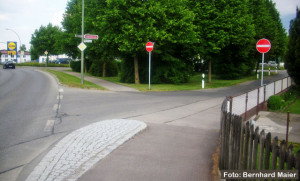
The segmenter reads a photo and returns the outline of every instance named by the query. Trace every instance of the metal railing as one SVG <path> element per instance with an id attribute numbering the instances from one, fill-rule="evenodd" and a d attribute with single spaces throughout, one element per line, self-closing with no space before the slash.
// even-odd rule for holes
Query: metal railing
<path id="1" fill-rule="evenodd" d="M 223 110 L 231 113 L 235 115 L 242 116 L 244 120 L 247 120 L 256 114 L 260 111 L 266 109 L 266 103 L 270 96 L 278 94 L 287 90 L 292 84 L 292 79 L 289 77 L 287 77 L 282 79 L 266 85 L 260 87 L 240 95 L 228 97 L 224 102 L 222 108 Z"/>

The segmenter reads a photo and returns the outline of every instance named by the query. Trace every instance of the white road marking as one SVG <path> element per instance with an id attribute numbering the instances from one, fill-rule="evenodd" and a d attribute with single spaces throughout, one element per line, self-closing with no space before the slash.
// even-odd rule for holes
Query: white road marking
<path id="1" fill-rule="evenodd" d="M 45 126 L 44 131 L 47 132 L 51 131 L 55 123 L 55 120 L 48 120 Z"/>
<path id="2" fill-rule="evenodd" d="M 54 104 L 53 109 L 55 111 L 58 109 L 60 109 L 60 105 L 56 104 Z"/>
<path id="3" fill-rule="evenodd" d="M 57 95 L 57 99 L 63 99 L 63 95 Z"/>

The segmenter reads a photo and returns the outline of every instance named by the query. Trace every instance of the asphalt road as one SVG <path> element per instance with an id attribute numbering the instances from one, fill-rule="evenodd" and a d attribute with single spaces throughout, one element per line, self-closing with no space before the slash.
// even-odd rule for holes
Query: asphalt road
<path id="1" fill-rule="evenodd" d="M 0 181 L 4 174 L 22 166 L 30 161 L 35 155 L 36 150 L 28 144 L 40 139 L 49 137 L 52 133 L 51 129 L 45 131 L 45 127 L 48 121 L 54 119 L 56 115 L 56 110 L 53 109 L 54 105 L 58 103 L 57 96 L 58 88 L 55 79 L 48 75 L 49 74 L 42 73 L 32 69 L 20 69 L 18 68 L 13 70 L 7 69 L 0 69 L 0 149 Z"/>
<path id="2" fill-rule="evenodd" d="M 235 87 L 195 91 L 165 92 L 152 92 L 148 93 L 134 92 L 117 92 L 105 91 L 85 90 L 60 86 L 57 82 L 55 78 L 47 73 L 44 73 L 34 68 L 18 68 L 15 70 L 0 70 L 0 176 L 0 180 L 16 180 L 17 176 L 22 172 L 21 180 L 25 175 L 30 173 L 37 162 L 57 141 L 69 133 L 77 129 L 95 122 L 103 120 L 120 118 L 125 119 L 134 119 L 143 121 L 150 124 L 150 132 L 164 128 L 172 130 L 172 134 L 167 135 L 172 138 L 174 134 L 182 128 L 191 128 L 187 130 L 192 133 L 200 132 L 199 137 L 206 132 L 214 131 L 216 136 L 219 125 L 220 105 L 225 96 L 234 95 L 258 86 L 261 82 L 246 83 Z M 156 124 L 165 124 L 159 128 Z M 201 117 L 205 113 L 206 117 Z"/>

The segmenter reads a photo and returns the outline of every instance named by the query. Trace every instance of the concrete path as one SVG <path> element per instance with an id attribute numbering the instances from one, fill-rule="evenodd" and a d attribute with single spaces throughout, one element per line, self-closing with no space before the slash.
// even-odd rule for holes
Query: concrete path
<path id="1" fill-rule="evenodd" d="M 276 136 L 281 140 L 285 140 L 286 138 L 287 118 L 287 113 L 278 113 L 274 112 L 260 111 L 259 114 L 258 119 L 255 123 L 256 126 L 259 126 L 260 130 L 264 129 L 266 133 L 271 132 L 272 134 L 272 138 Z M 300 115 L 298 114 L 290 114 L 289 133 L 289 141 L 295 142 L 299 142 L 300 138 Z"/>
<path id="2" fill-rule="evenodd" d="M 88 81 L 103 87 L 111 91 L 122 92 L 122 91 L 129 92 L 139 92 L 138 90 L 125 86 L 111 82 L 98 78 L 86 75 L 84 75 L 84 80 Z M 69 71 L 71 69 L 66 68 L 54 67 L 49 67 L 49 69 L 51 69 L 64 72 L 65 73 L 72 75 L 76 77 L 81 78 L 81 74 L 77 72 Z"/>

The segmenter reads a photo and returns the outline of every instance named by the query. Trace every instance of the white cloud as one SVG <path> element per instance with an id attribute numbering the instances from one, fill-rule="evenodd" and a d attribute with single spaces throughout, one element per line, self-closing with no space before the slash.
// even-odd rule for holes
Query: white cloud
<path id="1" fill-rule="evenodd" d="M 300 1 L 298 0 L 274 0 L 272 1 L 276 3 L 276 7 L 280 13 L 281 16 L 289 15 L 293 14 L 296 15 L 296 7 L 298 6 L 300 9 Z"/>

